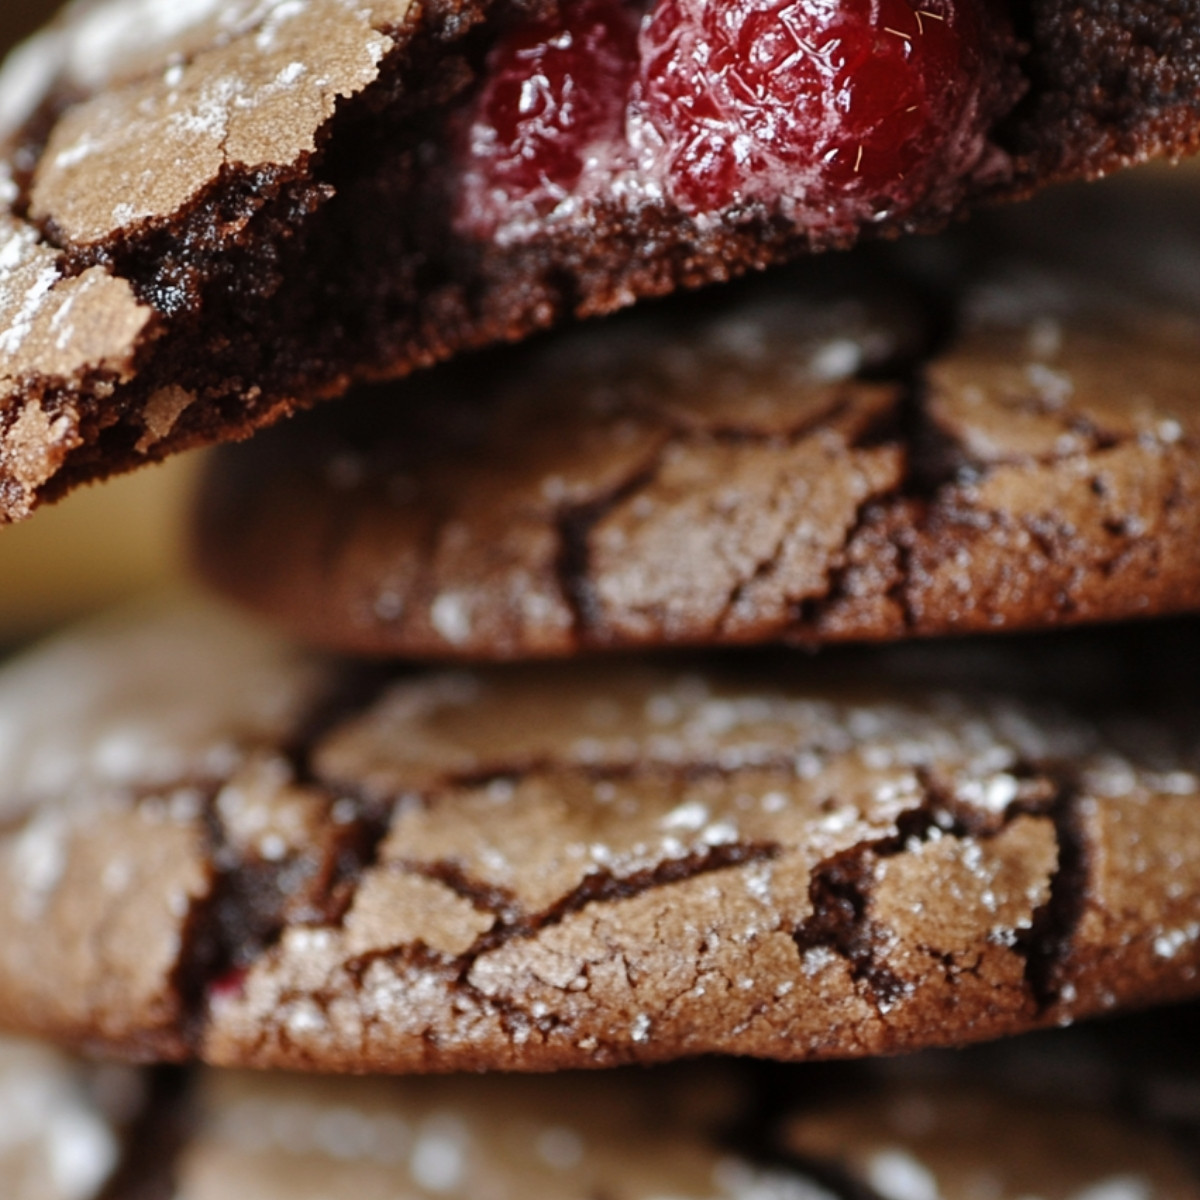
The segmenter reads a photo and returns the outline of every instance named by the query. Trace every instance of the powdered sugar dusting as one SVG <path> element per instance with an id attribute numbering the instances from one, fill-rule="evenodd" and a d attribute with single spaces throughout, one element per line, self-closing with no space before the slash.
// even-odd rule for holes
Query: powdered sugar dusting
<path id="1" fill-rule="evenodd" d="M 24 516 L 31 508 L 43 484 L 58 470 L 67 454 L 78 444 L 78 414 L 67 398 L 48 408 L 43 406 L 36 392 L 29 399 L 23 396 L 30 381 L 72 387 L 84 371 L 108 370 L 119 378 L 127 369 L 135 347 L 150 318 L 150 311 L 137 302 L 129 285 L 96 266 L 68 279 L 61 274 L 57 251 L 43 244 L 32 226 L 0 213 L 0 404 L 10 415 L 0 435 L 0 454 L 4 459 L 8 494 L 6 506 L 10 517 Z M 0 171 L 0 192 L 12 193 L 11 178 Z"/>
<path id="2" fill-rule="evenodd" d="M 0 353 L 14 355 L 20 349 L 33 328 L 34 319 L 45 304 L 51 290 L 61 277 L 58 268 L 53 265 L 47 265 L 37 272 L 17 304 L 10 323 L 0 333 Z M 0 269 L 3 269 L 9 246 L 18 245 L 19 238 L 31 249 L 35 241 L 30 230 L 28 236 L 15 238 L 0 251 Z"/>
<path id="3" fill-rule="evenodd" d="M 888 1149 L 877 1152 L 872 1158 L 868 1166 L 868 1179 L 872 1187 L 887 1200 L 939 1200 L 940 1194 L 936 1178 L 929 1170 L 910 1154 L 900 1149 Z"/>
<path id="4" fill-rule="evenodd" d="M 153 0 L 82 0 L 67 10 L 68 33 L 65 58 L 70 81 L 84 88 L 98 87 L 119 70 L 122 61 L 173 43 L 183 34 L 218 16 L 223 9 L 233 17 L 248 6 L 244 3 L 227 4 L 224 0 L 173 0 L 169 3 Z"/>
<path id="5" fill-rule="evenodd" d="M 148 788 L 205 776 L 212 751 L 239 738 L 257 739 L 271 731 L 283 731 L 303 703 L 314 677 L 311 665 L 257 632 L 244 631 L 218 614 L 197 609 L 180 611 L 161 624 L 144 623 L 144 613 L 100 624 L 91 636 L 68 635 L 10 666 L 0 680 L 0 808 L 10 819 L 39 799 L 116 786 Z"/>
<path id="6" fill-rule="evenodd" d="M 315 132 L 332 115 L 338 99 L 358 92 L 373 80 L 392 40 L 372 27 L 373 20 L 393 15 L 401 0 L 364 10 L 349 0 L 284 0 L 219 8 L 204 0 L 191 0 L 179 10 L 133 0 L 88 8 L 84 23 L 98 23 L 101 53 L 96 57 L 91 42 L 81 42 L 84 70 L 105 74 L 117 68 L 104 46 L 140 64 L 144 57 L 155 70 L 120 89 L 102 92 L 63 113 L 36 171 L 31 196 L 34 215 L 50 218 L 75 241 L 96 241 L 129 224 L 170 216 L 215 178 L 223 166 L 287 165 L 315 149 Z M 195 53 L 181 53 L 178 41 L 185 30 L 196 31 Z M 152 60 L 158 46 L 174 46 L 176 56 L 159 64 Z M 161 16 L 142 23 L 141 8 L 146 6 Z M 138 40 L 128 43 L 127 27 L 138 27 Z M 69 26 L 72 36 L 84 36 L 79 27 Z"/>

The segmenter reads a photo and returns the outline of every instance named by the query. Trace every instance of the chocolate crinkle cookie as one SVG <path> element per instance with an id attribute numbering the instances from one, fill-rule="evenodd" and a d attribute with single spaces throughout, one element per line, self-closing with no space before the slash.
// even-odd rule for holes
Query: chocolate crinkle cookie
<path id="1" fill-rule="evenodd" d="M 76 484 L 202 443 L 241 436 L 357 380 L 396 375 L 475 345 L 518 338 L 570 314 L 593 314 L 861 236 L 934 228 L 976 199 L 1023 196 L 1047 181 L 1098 175 L 1151 156 L 1195 149 L 1200 105 L 1200 11 L 1193 2 L 1032 0 L 865 0 L 832 11 L 792 0 L 734 4 L 722 22 L 679 0 L 649 6 L 618 0 L 432 0 L 244 0 L 149 4 L 135 0 L 76 0 L 60 19 L 13 56 L 0 78 L 0 520 L 17 519 Z M 763 14 L 793 34 L 748 57 L 743 44 Z"/>
<path id="2" fill-rule="evenodd" d="M 1200 288 L 1180 286 L 1200 265 L 1189 252 L 1200 226 L 1178 210 L 1194 193 L 1158 180 L 1116 190 L 1105 199 L 1035 202 L 951 238 L 901 244 L 887 256 L 861 250 L 558 334 L 555 338 L 470 359 L 310 414 L 214 457 L 196 520 L 196 562 L 217 589 L 309 641 L 346 652 L 433 658 L 522 659 L 621 647 L 872 640 L 1107 621 L 1193 610 L 1200 587 L 1200 449 L 1196 381 L 1200 376 Z"/>
<path id="3" fill-rule="evenodd" d="M 5 1027 L 119 1055 L 328 1070 L 412 1072 L 612 1065 L 720 1051 L 777 1059 L 854 1056 L 970 1041 L 1200 991 L 1200 823 L 1197 806 L 1195 629 L 1180 625 L 1166 641 L 1113 641 L 1099 660 L 1091 643 L 913 646 L 887 654 L 565 666 L 450 673 L 377 672 L 310 657 L 208 608 L 189 606 L 108 619 L 36 650 L 0 675 L 5 736 L 0 763 L 0 1021 Z"/>
<path id="4" fill-rule="evenodd" d="M 1116 1022 L 1098 1039 L 1061 1032 L 1007 1041 L 985 1051 L 924 1054 L 891 1062 L 763 1071 L 732 1062 L 544 1077 L 500 1076 L 410 1079 L 346 1078 L 196 1070 L 147 1073 L 73 1066 L 61 1057 L 14 1043 L 0 1045 L 0 1167 L 13 1200 L 133 1200 L 169 1196 L 184 1200 L 323 1200 L 331 1196 L 449 1198 L 453 1200 L 655 1200 L 913 1200 L 917 1197 L 1070 1200 L 1195 1200 L 1200 1191 L 1195 1152 L 1200 1125 L 1194 1050 L 1169 1038 L 1187 1030 L 1194 1012 L 1161 1013 L 1153 1023 Z M 21 1175 L 22 1160 L 43 1171 Z"/>

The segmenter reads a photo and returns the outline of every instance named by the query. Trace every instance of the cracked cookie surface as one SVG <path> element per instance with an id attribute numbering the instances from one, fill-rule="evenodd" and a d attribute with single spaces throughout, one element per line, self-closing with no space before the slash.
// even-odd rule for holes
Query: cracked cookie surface
<path id="1" fill-rule="evenodd" d="M 443 368 L 390 391 L 329 407 L 214 457 L 196 519 L 197 563 L 218 589 L 314 643 L 354 653 L 471 659 L 519 659 L 617 647 L 865 640 L 1054 626 L 1194 610 L 1200 593 L 1200 301 L 1101 267 L 1088 273 L 1028 249 L 1041 207 L 1007 236 L 951 239 L 919 250 L 955 263 L 931 290 L 919 269 L 859 254 L 564 333 L 543 343 Z M 1124 219 L 1118 191 L 1106 216 L 1111 237 L 1155 212 L 1153 198 Z"/>
<path id="2" fill-rule="evenodd" d="M 640 298 L 719 279 L 855 236 L 820 237 L 753 203 L 720 221 L 697 220 L 662 203 L 601 207 L 509 247 L 456 235 L 435 168 L 445 106 L 468 87 L 487 50 L 479 29 L 529 7 L 445 0 L 413 7 L 408 0 L 238 0 L 234 3 L 77 0 L 60 20 L 13 57 L 0 79 L 0 520 L 16 520 L 75 485 L 201 443 L 243 437 L 296 408 L 344 391 L 351 381 L 398 375 L 469 348 L 523 336 L 569 316 L 607 312 Z M 1013 7 L 1027 93 L 991 133 L 996 170 L 936 188 L 937 199 L 899 220 L 867 223 L 885 234 L 932 228 L 973 199 L 1024 195 L 1047 181 L 1100 175 L 1156 154 L 1185 154 L 1197 146 L 1200 15 L 1189 2 L 1166 14 L 1157 2 L 1038 0 Z"/>
<path id="3" fill-rule="evenodd" d="M 206 608 L 186 608 L 150 618 L 143 612 L 67 636 L 8 668 L 0 679 L 3 744 L 0 762 L 0 1021 L 6 1027 L 131 1056 L 353 1071 L 536 1069 L 657 1061 L 718 1050 L 779 1060 L 860 1055 L 980 1039 L 1199 990 L 1200 862 L 1192 630 L 1181 627 L 1167 654 L 1057 645 L 910 648 L 906 654 L 659 664 L 623 662 L 437 674 L 395 673 L 309 658 Z M 1100 695 L 1125 696 L 1137 720 L 1091 711 Z M 1167 711 L 1157 719 L 1137 697 L 1158 692 Z"/>

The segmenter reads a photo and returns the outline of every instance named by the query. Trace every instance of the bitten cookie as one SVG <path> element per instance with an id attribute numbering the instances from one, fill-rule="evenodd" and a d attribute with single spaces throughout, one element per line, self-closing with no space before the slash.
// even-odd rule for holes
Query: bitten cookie
<path id="1" fill-rule="evenodd" d="M 0 82 L 0 516 L 16 520 L 73 485 L 201 443 L 244 436 L 300 405 L 342 392 L 351 380 L 397 375 L 472 346 L 520 337 L 570 314 L 589 315 L 872 233 L 935 227 L 976 198 L 1024 195 L 1046 181 L 1101 174 L 1156 154 L 1181 155 L 1197 146 L 1200 18 L 1190 4 L 963 0 L 847 0 L 835 9 L 774 0 L 773 16 L 797 41 L 758 37 L 759 7 L 731 3 L 724 22 L 691 5 L 664 0 L 641 20 L 639 6 L 599 0 L 563 6 L 457 0 L 202 2 L 80 0 L 8 63 Z M 522 88 L 540 103 L 520 107 Z"/>
<path id="2" fill-rule="evenodd" d="M 1194 610 L 1200 602 L 1200 306 L 1148 277 L 1155 240 L 1142 233 L 1143 283 L 1118 270 L 1086 273 L 1029 254 L 1035 211 L 1015 238 L 975 236 L 913 248 L 943 266 L 931 294 L 928 262 L 899 271 L 870 256 L 789 273 L 590 326 L 490 358 L 454 364 L 392 390 L 320 410 L 213 458 L 196 518 L 196 560 L 203 575 L 222 592 L 316 644 L 361 654 L 514 660 L 614 647 L 865 640 L 1064 625 Z M 1110 237 L 1130 231 L 1116 211 L 1127 191 L 1116 195 L 1106 217 Z"/>
<path id="3" fill-rule="evenodd" d="M 121 1055 L 330 1070 L 406 1072 L 599 1066 L 720 1051 L 780 1059 L 850 1056 L 970 1041 L 1200 991 L 1200 825 L 1196 797 L 1195 630 L 1182 626 L 1170 640 L 960 647 L 931 645 L 893 656 L 785 657 L 660 666 L 629 662 L 438 674 L 380 672 L 314 659 L 206 609 L 141 612 L 68 635 L 7 668 L 1 677 L 0 1024 Z"/>

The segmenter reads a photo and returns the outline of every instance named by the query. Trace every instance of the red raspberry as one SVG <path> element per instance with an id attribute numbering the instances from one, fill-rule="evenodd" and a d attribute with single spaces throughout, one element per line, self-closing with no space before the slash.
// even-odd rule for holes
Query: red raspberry
<path id="1" fill-rule="evenodd" d="M 209 1000 L 217 1003 L 233 1001 L 242 996 L 248 975 L 248 969 L 241 967 L 231 967 L 209 985 Z"/>
<path id="2" fill-rule="evenodd" d="M 518 27 L 503 36 L 488 55 L 483 86 L 473 105 L 467 136 L 468 169 L 464 181 L 462 209 L 469 225 L 490 229 L 502 221 L 543 216 L 571 193 L 585 167 L 585 156 L 590 147 L 613 142 L 622 143 L 627 100 L 637 66 L 637 14 L 618 0 L 567 0 L 556 20 Z"/>
<path id="3" fill-rule="evenodd" d="M 987 130 L 1013 98 L 1002 61 L 1011 36 L 989 0 L 660 0 L 637 29 L 636 10 L 620 0 L 564 0 L 557 18 L 509 30 L 487 56 L 482 86 L 468 107 L 457 224 L 475 236 L 521 238 L 533 233 L 540 218 L 570 215 L 572 199 L 600 201 L 664 195 L 698 217 L 758 202 L 818 235 L 854 231 L 862 222 L 897 216 L 980 169 L 988 149 Z"/>
<path id="4" fill-rule="evenodd" d="M 661 0 L 640 32 L 639 109 L 648 129 L 641 134 L 643 167 L 665 175 L 673 198 L 691 212 L 710 212 L 748 201 L 781 202 L 808 217 L 865 208 L 860 216 L 911 206 L 947 171 L 957 177 L 970 170 L 982 153 L 985 133 L 978 111 L 997 37 L 989 37 L 976 0 Z"/>

